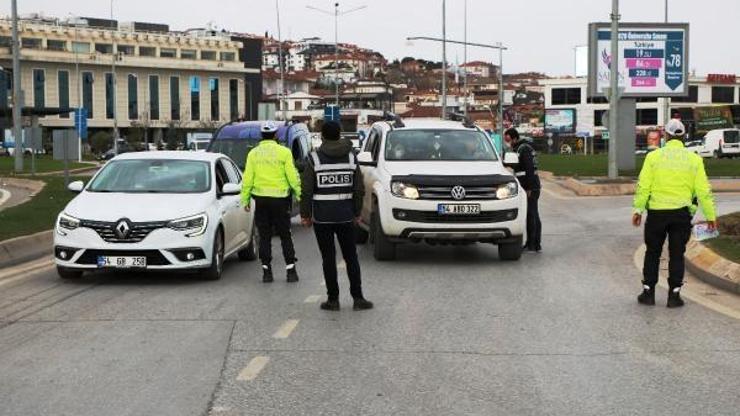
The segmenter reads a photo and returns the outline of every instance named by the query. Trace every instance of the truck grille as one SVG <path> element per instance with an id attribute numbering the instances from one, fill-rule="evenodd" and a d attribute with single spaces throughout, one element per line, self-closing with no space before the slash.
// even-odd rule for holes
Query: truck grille
<path id="1" fill-rule="evenodd" d="M 144 222 L 140 223 L 128 222 L 129 230 L 125 237 L 120 237 L 117 233 L 115 228 L 120 222 L 106 222 L 83 220 L 79 226 L 92 229 L 106 242 L 111 243 L 137 243 L 143 241 L 152 231 L 166 227 L 167 222 Z"/>
<path id="2" fill-rule="evenodd" d="M 420 200 L 453 200 L 452 193 L 453 186 L 418 186 Z M 497 199 L 496 194 L 496 189 L 492 186 L 490 187 L 465 187 L 465 200 L 493 200 Z"/>

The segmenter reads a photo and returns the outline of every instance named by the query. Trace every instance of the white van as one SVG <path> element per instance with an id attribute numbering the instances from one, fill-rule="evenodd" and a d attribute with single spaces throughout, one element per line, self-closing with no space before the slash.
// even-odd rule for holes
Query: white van
<path id="1" fill-rule="evenodd" d="M 703 146 L 699 148 L 697 153 L 703 157 L 712 157 L 716 158 L 729 157 L 735 157 L 740 156 L 740 129 L 734 128 L 728 129 L 718 129 L 709 131 L 703 139 Z"/>

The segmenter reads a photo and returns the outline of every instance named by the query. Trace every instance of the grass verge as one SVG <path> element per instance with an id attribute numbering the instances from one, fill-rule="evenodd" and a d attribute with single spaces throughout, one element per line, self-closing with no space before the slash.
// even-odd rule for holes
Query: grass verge
<path id="1" fill-rule="evenodd" d="M 64 169 L 64 161 L 55 160 L 48 155 L 37 155 L 35 161 L 36 173 L 41 173 L 63 171 Z M 0 176 L 15 174 L 14 166 L 15 162 L 15 158 L 13 157 L 4 156 L 0 158 Z M 31 174 L 31 157 L 27 155 L 24 159 L 24 173 Z M 70 161 L 69 166 L 70 170 L 82 168 L 91 166 L 89 164 L 79 163 Z"/>
<path id="2" fill-rule="evenodd" d="M 553 172 L 557 176 L 573 176 L 577 177 L 606 176 L 608 172 L 608 158 L 606 154 L 594 155 L 560 155 L 538 154 L 539 166 L 541 170 Z M 740 173 L 740 159 L 704 159 L 705 168 L 709 177 L 736 176 Z M 638 156 L 636 160 L 636 170 L 629 172 L 619 172 L 624 176 L 637 176 L 642 167 L 644 160 L 644 156 Z"/>
<path id="3" fill-rule="evenodd" d="M 706 245 L 723 257 L 736 263 L 740 263 L 740 211 L 718 218 L 720 237 L 706 241 Z"/>

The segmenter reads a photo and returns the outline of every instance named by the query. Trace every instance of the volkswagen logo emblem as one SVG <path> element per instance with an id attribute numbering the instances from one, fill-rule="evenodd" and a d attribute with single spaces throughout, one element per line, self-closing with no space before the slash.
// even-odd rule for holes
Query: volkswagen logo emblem
<path id="1" fill-rule="evenodd" d="M 127 219 L 123 219 L 118 222 L 114 228 L 115 233 L 118 238 L 121 239 L 125 239 L 128 237 L 131 230 L 131 227 Z"/>
<path id="2" fill-rule="evenodd" d="M 451 195 L 454 200 L 461 200 L 465 199 L 466 195 L 466 191 L 464 187 L 460 186 L 454 186 L 451 191 Z"/>

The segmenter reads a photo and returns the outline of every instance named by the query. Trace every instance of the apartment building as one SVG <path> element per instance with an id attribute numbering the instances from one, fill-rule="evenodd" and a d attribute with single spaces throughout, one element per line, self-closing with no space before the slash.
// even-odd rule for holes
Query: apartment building
<path id="1" fill-rule="evenodd" d="M 21 75 L 26 107 L 72 109 L 81 107 L 87 110 L 88 125 L 91 130 L 113 128 L 115 123 L 126 135 L 126 129 L 136 127 L 150 130 L 150 137 L 161 137 L 162 130 L 174 126 L 179 129 L 193 130 L 213 127 L 230 120 L 247 117 L 256 111 L 256 102 L 250 97 L 254 78 L 260 78 L 260 62 L 250 63 L 245 60 L 261 56 L 261 50 L 255 53 L 245 50 L 245 45 L 226 33 L 197 33 L 141 30 L 145 25 L 111 23 L 110 28 L 91 25 L 81 18 L 72 21 L 24 19 L 20 21 Z M 11 47 L 11 21 L 0 19 L 0 65 L 7 70 L 2 73 L 0 83 L 10 89 Z M 73 116 L 64 114 L 41 118 L 40 125 L 46 128 L 70 128 L 74 127 Z M 258 86 L 261 95 L 261 80 Z"/>

